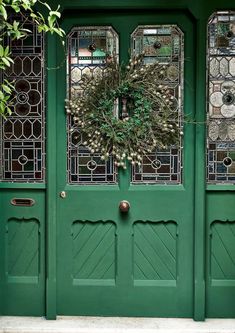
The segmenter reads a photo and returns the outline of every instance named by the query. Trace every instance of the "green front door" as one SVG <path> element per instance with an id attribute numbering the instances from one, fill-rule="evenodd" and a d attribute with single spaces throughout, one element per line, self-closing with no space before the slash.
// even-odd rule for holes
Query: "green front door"
<path id="1" fill-rule="evenodd" d="M 144 160 L 139 169 L 129 167 L 126 171 L 118 170 L 117 175 L 111 159 L 108 166 L 102 164 L 97 156 L 92 156 L 81 150 L 79 130 L 67 135 L 67 129 L 73 126 L 65 114 L 64 103 L 66 96 L 66 71 L 65 66 L 57 71 L 57 214 L 57 313 L 61 315 L 91 315 L 189 317 L 193 317 L 193 263 L 194 195 L 194 131 L 190 124 L 184 125 L 184 137 L 181 150 L 173 149 L 157 153 L 155 158 L 150 156 L 149 166 Z M 72 45 L 69 56 L 67 73 L 72 75 L 73 82 L 80 76 L 76 72 L 91 67 L 91 61 L 98 61 L 102 55 L 102 41 L 97 57 L 87 54 L 88 49 L 85 40 L 93 28 L 101 31 L 111 31 L 119 43 L 116 50 L 119 54 L 119 62 L 127 62 L 129 53 L 133 48 L 135 32 L 146 30 L 143 39 L 151 42 L 160 38 L 166 50 L 160 55 L 165 62 L 174 61 L 173 52 L 177 53 L 176 66 L 179 70 L 173 89 L 182 93 L 177 93 L 178 105 L 185 114 L 194 115 L 194 36 L 193 25 L 189 16 L 182 12 L 158 11 L 145 12 L 131 11 L 121 11 L 95 12 L 91 10 L 65 14 L 63 26 L 69 36 L 74 36 L 74 30 L 80 40 L 80 46 Z M 130 212 L 124 214 L 119 211 L 119 203 L 126 199 L 130 204 Z M 64 56 L 60 51 L 56 56 L 59 65 Z M 73 66 L 75 57 L 80 63 L 79 67 Z M 161 164 L 161 170 L 154 164 L 154 160 Z M 101 169 L 96 173 L 97 163 Z M 76 46 L 81 53 L 77 55 Z M 69 89 L 74 89 L 73 83 Z M 76 71 L 71 74 L 70 70 Z"/>

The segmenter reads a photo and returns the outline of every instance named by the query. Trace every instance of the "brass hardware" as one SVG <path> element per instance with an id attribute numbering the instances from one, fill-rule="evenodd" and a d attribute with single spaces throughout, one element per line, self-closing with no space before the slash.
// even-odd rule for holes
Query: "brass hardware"
<path id="1" fill-rule="evenodd" d="M 128 201 L 124 200 L 122 200 L 119 204 L 119 208 L 122 213 L 127 213 L 129 211 L 130 207 L 130 203 Z"/>
<path id="2" fill-rule="evenodd" d="M 60 197 L 64 199 L 65 197 L 66 199 L 66 192 L 65 191 L 61 191 L 60 193 Z"/>
<path id="3" fill-rule="evenodd" d="M 35 204 L 35 200 L 30 198 L 15 198 L 11 199 L 11 204 L 15 206 L 29 206 L 29 207 L 34 205 Z"/>

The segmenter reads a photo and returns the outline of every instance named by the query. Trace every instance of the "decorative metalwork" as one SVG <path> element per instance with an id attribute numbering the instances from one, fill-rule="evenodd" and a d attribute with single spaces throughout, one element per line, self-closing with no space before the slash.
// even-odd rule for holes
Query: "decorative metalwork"
<path id="1" fill-rule="evenodd" d="M 75 98 L 83 94 L 82 81 L 83 75 L 88 75 L 91 79 L 96 72 L 103 71 L 107 62 L 112 61 L 113 56 L 118 58 L 119 47 L 118 42 L 118 36 L 111 26 L 95 26 L 91 27 L 74 27 L 67 37 L 68 50 L 67 67 L 67 76 L 68 98 Z M 116 183 L 116 170 L 111 155 L 107 161 L 101 160 L 101 154 L 97 153 L 92 153 L 82 144 L 90 138 L 83 138 L 79 131 L 79 125 L 75 123 L 69 115 L 67 119 L 68 137 L 67 141 L 68 155 L 67 169 L 68 179 L 68 183 L 73 184 L 97 184 L 101 183 L 110 184 Z"/>
<path id="2" fill-rule="evenodd" d="M 212 184 L 223 183 L 235 183 L 235 12 L 227 11 L 214 13 L 208 23 L 208 52 L 207 56 L 208 60 L 208 106 L 207 115 L 208 119 L 207 136 L 207 181 Z"/>
<path id="3" fill-rule="evenodd" d="M 11 105 L 12 114 L 5 119 L 1 119 L 1 181 L 20 182 L 43 182 L 45 179 L 45 117 L 44 110 L 45 106 L 44 97 L 44 41 L 42 33 L 38 33 L 36 25 L 26 16 L 13 17 L 18 21 L 22 21 L 23 27 L 31 31 L 26 39 L 14 40 L 9 39 L 5 41 L 10 48 L 12 57 L 15 63 L 3 73 L 2 78 L 14 83 L 15 90 L 12 99 L 12 107 Z"/>
<path id="4" fill-rule="evenodd" d="M 183 83 L 184 61 L 184 37 L 182 31 L 175 25 L 158 25 L 154 26 L 140 26 L 136 28 L 131 37 L 131 49 L 132 55 L 137 55 L 144 52 L 144 63 L 149 64 L 157 61 L 168 66 L 167 75 L 161 83 L 167 85 L 174 99 L 175 112 L 178 112 L 178 123 L 181 128 L 182 126 L 183 100 Z M 132 167 L 132 183 L 137 184 L 141 183 L 150 184 L 162 183 L 167 184 L 180 184 L 182 177 L 182 152 L 181 141 L 179 147 L 174 146 L 145 156 L 141 162 L 141 165 Z"/>

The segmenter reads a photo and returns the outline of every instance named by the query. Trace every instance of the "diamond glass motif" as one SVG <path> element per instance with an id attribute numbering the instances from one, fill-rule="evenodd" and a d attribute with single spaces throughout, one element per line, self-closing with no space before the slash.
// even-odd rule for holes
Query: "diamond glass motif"
<path id="1" fill-rule="evenodd" d="M 208 49 L 207 53 L 208 65 L 208 108 L 207 145 L 207 183 L 214 184 L 224 183 L 231 184 L 235 183 L 235 92 L 235 12 L 230 11 L 214 13 L 208 23 Z"/>

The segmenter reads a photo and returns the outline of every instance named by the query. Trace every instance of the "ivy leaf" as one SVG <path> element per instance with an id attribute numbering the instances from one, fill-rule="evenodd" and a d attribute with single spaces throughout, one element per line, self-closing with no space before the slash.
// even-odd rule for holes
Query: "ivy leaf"
<path id="1" fill-rule="evenodd" d="M 1 85 L 4 91 L 9 94 L 12 92 L 11 89 L 11 88 L 4 84 Z"/>
<path id="2" fill-rule="evenodd" d="M 0 57 L 3 57 L 4 53 L 4 49 L 2 45 L 0 43 Z"/>
<path id="3" fill-rule="evenodd" d="M 5 20 L 7 20 L 7 12 L 4 6 L 5 5 L 0 4 L 0 12 L 4 19 Z"/>

